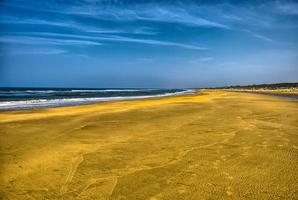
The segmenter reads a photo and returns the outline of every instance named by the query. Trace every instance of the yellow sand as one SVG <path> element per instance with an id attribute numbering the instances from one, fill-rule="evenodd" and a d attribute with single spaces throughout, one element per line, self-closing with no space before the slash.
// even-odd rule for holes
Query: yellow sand
<path id="1" fill-rule="evenodd" d="M 0 176 L 0 192 L 3 199 L 129 199 L 153 200 L 164 199 L 170 200 L 181 199 L 189 200 L 207 199 L 298 199 L 298 100 L 288 99 L 256 94 L 222 91 L 206 91 L 192 95 L 142 100 L 111 102 L 90 105 L 59 108 L 38 109 L 22 111 L 0 111 L 0 156 L 1 161 Z"/>

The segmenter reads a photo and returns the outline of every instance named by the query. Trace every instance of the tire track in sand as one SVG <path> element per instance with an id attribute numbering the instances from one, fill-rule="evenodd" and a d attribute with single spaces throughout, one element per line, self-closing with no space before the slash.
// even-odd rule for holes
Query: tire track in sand
<path id="1" fill-rule="evenodd" d="M 82 163 L 84 159 L 83 154 L 80 154 L 79 156 L 73 159 L 69 172 L 63 185 L 61 186 L 60 190 L 60 194 L 63 196 L 68 190 L 68 186 L 71 182 L 77 170 L 78 166 Z"/>

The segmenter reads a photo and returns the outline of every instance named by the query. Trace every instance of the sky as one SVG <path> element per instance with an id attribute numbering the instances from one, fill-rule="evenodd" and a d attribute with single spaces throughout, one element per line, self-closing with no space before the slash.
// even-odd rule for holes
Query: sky
<path id="1" fill-rule="evenodd" d="M 28 0 L 0 0 L 0 87 L 54 87 L 107 88 L 179 88 L 212 87 L 228 85 L 288 82 L 298 82 L 298 1 L 282 0 L 278 1 L 260 0 L 246 1 L 194 0 L 121 0 L 76 0 L 68 1 L 58 0 L 36 1 Z"/>

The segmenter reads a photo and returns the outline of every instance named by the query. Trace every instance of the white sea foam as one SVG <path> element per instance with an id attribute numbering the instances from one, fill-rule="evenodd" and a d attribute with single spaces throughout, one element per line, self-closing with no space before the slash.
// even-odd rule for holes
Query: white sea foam
<path id="1" fill-rule="evenodd" d="M 47 107 L 66 106 L 75 105 L 86 104 L 99 102 L 117 100 L 141 99 L 147 98 L 160 97 L 171 96 L 189 93 L 193 93 L 193 90 L 184 90 L 186 91 L 181 91 L 177 92 L 160 94 L 156 95 L 134 96 L 128 96 L 108 97 L 104 97 L 82 98 L 75 98 L 53 99 L 42 99 L 36 100 L 14 101 L 6 101 L 0 102 L 0 110 L 6 110 L 27 109 L 34 108 Z"/>

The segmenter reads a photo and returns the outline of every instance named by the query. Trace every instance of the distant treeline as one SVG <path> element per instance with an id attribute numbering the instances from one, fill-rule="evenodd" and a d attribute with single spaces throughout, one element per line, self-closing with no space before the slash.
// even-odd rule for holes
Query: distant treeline
<path id="1" fill-rule="evenodd" d="M 264 89 L 262 88 L 269 89 L 274 89 L 291 88 L 298 88 L 298 84 L 297 82 L 295 83 L 283 83 L 267 84 L 261 84 L 245 85 L 246 86 L 241 85 L 229 86 L 221 87 L 217 87 L 217 89 Z"/>

